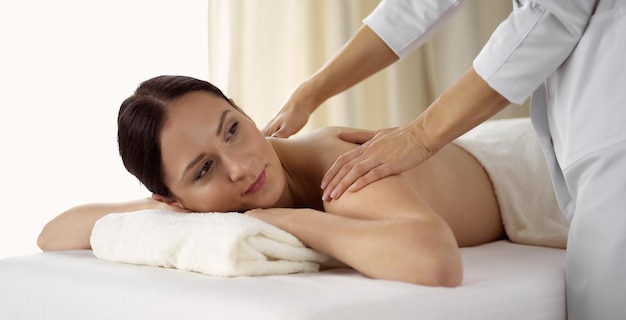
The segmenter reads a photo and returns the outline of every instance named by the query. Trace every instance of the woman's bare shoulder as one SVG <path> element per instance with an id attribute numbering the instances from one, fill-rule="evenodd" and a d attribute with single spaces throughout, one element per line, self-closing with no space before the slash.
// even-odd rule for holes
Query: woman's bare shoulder
<path id="1" fill-rule="evenodd" d="M 328 153 L 335 154 L 335 157 L 344 152 L 355 147 L 357 145 L 342 140 L 338 137 L 340 132 L 352 132 L 362 130 L 354 128 L 334 126 L 326 126 L 311 131 L 295 137 L 300 144 L 322 151 L 322 150 Z"/>
<path id="2" fill-rule="evenodd" d="M 308 133 L 302 135 L 302 140 L 301 144 L 306 147 L 309 151 L 314 153 L 316 158 L 323 162 L 323 165 L 328 169 L 333 162 L 341 155 L 357 146 L 356 144 L 345 141 L 339 138 L 339 132 L 351 132 L 361 130 L 353 128 L 333 126 L 328 126 L 313 130 Z"/>
<path id="3" fill-rule="evenodd" d="M 322 175 L 328 170 L 337 157 L 355 147 L 357 145 L 341 140 L 338 132 L 357 129 L 341 127 L 323 127 L 308 132 L 295 135 L 287 139 L 277 138 L 269 138 L 280 157 L 283 164 L 299 170 L 306 168 L 306 170 L 314 172 L 317 177 L 321 180 Z"/>

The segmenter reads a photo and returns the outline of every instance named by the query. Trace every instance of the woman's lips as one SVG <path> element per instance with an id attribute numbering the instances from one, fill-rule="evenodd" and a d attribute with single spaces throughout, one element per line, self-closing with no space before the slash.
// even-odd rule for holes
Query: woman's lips
<path id="1" fill-rule="evenodd" d="M 265 168 L 259 175 L 255 181 L 250 185 L 245 194 L 249 194 L 254 193 L 261 189 L 265 183 L 265 179 L 266 177 L 265 172 Z"/>

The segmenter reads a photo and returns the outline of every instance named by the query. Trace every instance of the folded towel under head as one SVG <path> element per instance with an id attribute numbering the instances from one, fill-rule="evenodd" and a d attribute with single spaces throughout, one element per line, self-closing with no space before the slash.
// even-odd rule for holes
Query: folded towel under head
<path id="1" fill-rule="evenodd" d="M 172 268 L 217 276 L 253 276 L 318 271 L 321 265 L 336 265 L 336 261 L 307 247 L 298 239 L 285 231 L 258 219 L 240 213 L 191 213 L 187 214 L 155 209 L 124 213 L 110 214 L 98 220 L 93 229 L 90 241 L 95 256 L 101 259 L 118 262 Z"/>

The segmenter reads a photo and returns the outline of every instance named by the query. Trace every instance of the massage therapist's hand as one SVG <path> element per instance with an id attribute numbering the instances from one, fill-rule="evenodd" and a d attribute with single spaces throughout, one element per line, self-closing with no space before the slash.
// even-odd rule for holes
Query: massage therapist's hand
<path id="1" fill-rule="evenodd" d="M 339 198 L 347 189 L 354 192 L 359 190 L 371 183 L 388 176 L 401 173 L 421 163 L 430 157 L 431 153 L 424 145 L 416 134 L 411 131 L 411 127 L 407 126 L 373 131 L 341 132 L 339 137 L 343 140 L 361 145 L 337 158 L 322 180 L 321 188 L 324 189 L 322 200 L 327 201 Z"/>
<path id="2" fill-rule="evenodd" d="M 312 102 L 308 99 L 304 98 L 305 96 L 303 87 L 301 84 L 291 95 L 279 111 L 268 123 L 262 131 L 265 136 L 269 136 L 281 138 L 286 138 L 296 133 L 304 127 L 313 111 L 317 108 L 319 104 Z"/>

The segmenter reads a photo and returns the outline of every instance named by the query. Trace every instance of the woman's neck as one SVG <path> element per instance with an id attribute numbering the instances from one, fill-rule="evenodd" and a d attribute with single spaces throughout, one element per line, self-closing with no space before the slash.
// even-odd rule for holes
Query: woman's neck
<path id="1" fill-rule="evenodd" d="M 310 170 L 312 162 L 310 157 L 303 157 L 299 149 L 299 145 L 283 139 L 270 139 L 269 140 L 279 158 L 284 172 L 285 182 L 285 187 L 283 195 L 279 201 L 278 205 L 282 207 L 303 208 L 303 207 L 323 210 L 323 204 L 321 200 L 321 191 L 319 187 L 320 179 Z"/>

